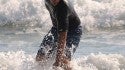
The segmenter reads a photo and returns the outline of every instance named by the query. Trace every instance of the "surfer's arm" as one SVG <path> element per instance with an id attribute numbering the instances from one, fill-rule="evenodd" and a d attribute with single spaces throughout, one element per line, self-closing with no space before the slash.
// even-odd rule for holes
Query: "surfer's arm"
<path id="1" fill-rule="evenodd" d="M 64 58 L 64 50 L 66 43 L 67 32 L 60 32 L 59 35 L 58 39 L 59 37 L 58 41 L 58 45 L 57 50 L 56 58 L 54 66 L 59 66 L 63 64 L 64 62 L 62 61 L 66 60 Z"/>
<path id="2" fill-rule="evenodd" d="M 68 23 L 69 25 L 68 20 L 68 12 L 67 7 L 63 5 L 64 6 L 58 6 L 57 11 L 57 17 L 58 25 L 57 23 L 58 27 L 57 26 L 58 30 L 58 44 L 57 48 L 56 61 L 54 65 L 57 66 L 59 66 L 63 64 L 67 64 L 66 59 L 64 57 L 64 50 L 66 45 L 66 41 L 68 28 Z"/>

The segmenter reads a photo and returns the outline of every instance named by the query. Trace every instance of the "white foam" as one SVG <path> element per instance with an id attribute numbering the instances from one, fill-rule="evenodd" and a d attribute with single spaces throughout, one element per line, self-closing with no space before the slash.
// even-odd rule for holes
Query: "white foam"
<path id="1" fill-rule="evenodd" d="M 95 54 L 97 55 L 93 54 L 86 56 L 83 58 L 76 59 L 72 61 L 73 66 L 75 69 L 76 70 L 124 70 L 125 68 L 125 60 L 124 56 L 117 54 L 111 54 L 105 55 L 107 54 L 103 54 L 99 53 L 101 54 Z M 78 69 L 79 68 L 81 69 Z"/>
<path id="2" fill-rule="evenodd" d="M 73 59 L 71 62 L 71 66 L 73 69 L 74 70 L 124 70 L 125 68 L 125 57 L 119 54 L 104 54 L 100 53 L 98 54 L 91 54 L 87 56 L 79 57 L 81 58 Z M 26 52 L 20 51 L 16 52 L 0 52 L 0 70 L 42 70 L 40 69 L 45 70 L 53 70 L 52 67 L 43 66 L 39 63 L 35 62 L 35 58 L 34 54 L 30 55 L 25 53 Z"/>

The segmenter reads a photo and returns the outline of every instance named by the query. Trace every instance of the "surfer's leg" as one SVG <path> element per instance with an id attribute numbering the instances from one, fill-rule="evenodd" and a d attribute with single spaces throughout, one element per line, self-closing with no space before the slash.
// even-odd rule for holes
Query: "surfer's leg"
<path id="1" fill-rule="evenodd" d="M 49 34 L 51 35 L 47 34 L 44 38 L 40 46 L 41 47 L 38 51 L 37 55 L 36 56 L 36 61 L 43 61 L 41 60 L 49 58 L 49 55 L 53 53 L 55 47 L 56 47 L 55 43 L 55 39 L 53 35 L 54 34 Z M 52 32 L 53 29 L 49 30 Z"/>
<path id="2" fill-rule="evenodd" d="M 72 55 L 74 54 L 79 44 L 82 33 L 82 27 L 80 26 L 76 28 L 73 32 L 69 33 L 68 33 L 67 37 L 66 50 L 66 55 L 69 60 L 71 60 Z"/>
<path id="3" fill-rule="evenodd" d="M 75 53 L 76 50 L 79 45 L 80 39 L 81 39 L 82 31 L 82 26 L 79 26 L 75 31 L 75 33 L 73 39 L 73 45 L 74 45 L 73 49 L 73 53 Z"/>
<path id="4" fill-rule="evenodd" d="M 40 47 L 41 47 L 38 51 L 36 58 L 36 61 L 42 61 L 44 59 L 48 58 L 48 54 L 51 54 L 50 49 L 51 51 L 53 47 L 51 46 L 55 46 L 54 45 L 53 41 L 54 42 L 52 38 L 52 36 L 46 36 L 43 40 Z"/>

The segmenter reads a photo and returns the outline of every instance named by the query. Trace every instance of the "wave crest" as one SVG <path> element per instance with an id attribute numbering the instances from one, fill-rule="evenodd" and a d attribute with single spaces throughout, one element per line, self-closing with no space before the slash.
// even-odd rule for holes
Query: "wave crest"
<path id="1" fill-rule="evenodd" d="M 125 25 L 124 12 L 125 14 L 125 0 L 72 0 L 72 1 L 70 0 L 71 4 L 73 4 L 75 9 L 77 12 L 82 22 L 83 29 L 87 31 L 91 31 L 100 30 L 108 28 L 123 26 Z M 43 24 L 47 25 L 48 24 L 50 25 L 51 23 L 50 18 L 48 12 L 45 7 L 44 4 L 44 0 L 20 0 L 1 0 L 0 3 L 0 26 L 6 25 L 7 24 L 11 24 L 18 25 L 17 22 L 22 22 L 26 24 L 28 24 L 24 22 L 27 21 L 28 21 L 32 23 L 32 19 L 33 21 L 37 20 L 37 22 L 30 25 L 34 25 L 38 24 L 42 26 Z M 18 24 L 22 24 L 22 25 L 24 24 L 20 23 Z"/>

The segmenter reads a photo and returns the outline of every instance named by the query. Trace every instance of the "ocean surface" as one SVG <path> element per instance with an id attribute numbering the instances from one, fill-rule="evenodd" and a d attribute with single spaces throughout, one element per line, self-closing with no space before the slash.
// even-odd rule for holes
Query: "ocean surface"
<path id="1" fill-rule="evenodd" d="M 125 0 L 70 0 L 70 3 L 73 5 L 81 20 L 83 28 L 83 34 L 78 48 L 76 52 L 73 56 L 73 58 L 71 62 L 71 67 L 75 70 L 125 70 Z M 0 70 L 53 70 L 52 67 L 52 62 L 47 62 L 46 64 L 42 64 L 35 61 L 35 57 L 38 49 L 40 48 L 39 46 L 42 41 L 43 38 L 47 33 L 51 27 L 51 22 L 49 14 L 45 7 L 44 2 L 44 0 L 0 0 Z"/>

